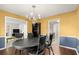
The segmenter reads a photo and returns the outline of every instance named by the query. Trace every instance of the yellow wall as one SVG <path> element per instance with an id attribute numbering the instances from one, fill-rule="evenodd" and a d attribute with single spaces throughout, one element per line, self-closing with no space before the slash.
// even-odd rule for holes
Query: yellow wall
<path id="1" fill-rule="evenodd" d="M 43 19 L 39 20 L 41 23 L 41 34 L 43 35 L 48 33 L 48 20 L 55 20 L 56 18 L 60 18 L 60 35 L 63 36 L 70 36 L 79 37 L 79 7 L 74 11 L 70 12 L 57 15 L 48 17 Z M 32 25 L 31 27 L 32 23 L 31 21 L 29 27 L 30 28 L 29 32 L 32 32 Z"/>
<path id="2" fill-rule="evenodd" d="M 28 23 L 28 28 L 27 26 L 28 30 L 28 33 L 32 33 L 32 21 L 29 20 Z"/>
<path id="3" fill-rule="evenodd" d="M 60 34 L 61 36 L 75 36 L 76 35 L 76 21 L 77 19 L 76 18 L 78 17 L 76 16 L 76 12 L 74 11 L 73 12 L 65 13 L 64 14 L 60 14 L 61 15 L 51 16 L 51 17 L 49 17 L 44 20 L 45 21 L 45 20 L 55 20 L 56 18 L 60 18 Z M 46 29 L 47 28 L 48 23 L 45 25 L 46 27 L 43 28 L 42 30 L 42 32 L 45 31 L 45 29 L 46 29 L 46 32 L 45 33 L 47 33 L 49 31 Z M 44 28 L 45 28 L 45 29 Z M 44 29 L 44 30 L 43 29 Z"/>
<path id="4" fill-rule="evenodd" d="M 41 20 L 42 25 L 41 32 L 43 34 L 47 34 L 48 32 L 48 20 L 55 20 L 56 18 L 60 18 L 60 35 L 63 36 L 72 36 L 79 37 L 79 8 L 78 6 L 77 10 L 70 12 L 57 15 L 48 17 L 49 18 L 45 18 Z"/>
<path id="5" fill-rule="evenodd" d="M 4 22 L 6 21 L 3 20 L 4 18 L 1 12 L 0 13 L 0 36 L 4 36 L 5 34 L 5 27 L 3 26 L 5 26 Z"/>
<path id="6" fill-rule="evenodd" d="M 4 36 L 5 34 L 5 16 L 8 16 L 21 19 L 26 20 L 26 18 L 22 16 L 19 16 L 15 14 L 4 11 L 0 10 L 0 36 Z M 28 27 L 29 27 L 29 26 L 28 25 Z"/>
<path id="7" fill-rule="evenodd" d="M 48 20 L 46 19 L 42 19 L 40 20 L 41 26 L 41 33 L 42 35 L 46 35 L 48 32 Z"/>
<path id="8" fill-rule="evenodd" d="M 78 16 L 74 19 L 77 19 L 76 24 L 76 28 L 77 32 L 76 30 L 76 35 L 79 39 L 79 6 L 76 11 L 77 15 Z"/>

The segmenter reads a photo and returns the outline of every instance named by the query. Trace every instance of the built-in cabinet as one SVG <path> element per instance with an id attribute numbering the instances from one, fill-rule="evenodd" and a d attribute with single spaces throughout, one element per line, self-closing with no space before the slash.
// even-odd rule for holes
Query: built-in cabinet
<path id="1" fill-rule="evenodd" d="M 32 33 L 34 37 L 38 37 L 41 33 L 41 23 L 33 23 L 32 26 Z"/>

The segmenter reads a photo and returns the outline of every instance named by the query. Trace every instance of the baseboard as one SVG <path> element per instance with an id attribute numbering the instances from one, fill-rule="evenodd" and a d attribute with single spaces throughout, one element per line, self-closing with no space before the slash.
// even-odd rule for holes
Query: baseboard
<path id="1" fill-rule="evenodd" d="M 5 48 L 0 48 L 0 50 L 3 50 L 7 48 Z"/>
<path id="2" fill-rule="evenodd" d="M 9 46 L 9 47 L 0 48 L 0 50 L 3 50 L 11 47 L 13 46 Z"/>
<path id="3" fill-rule="evenodd" d="M 73 50 L 75 50 L 77 55 L 79 55 L 78 51 L 77 50 L 77 49 L 65 46 L 61 45 L 59 46 L 61 47 Z"/>

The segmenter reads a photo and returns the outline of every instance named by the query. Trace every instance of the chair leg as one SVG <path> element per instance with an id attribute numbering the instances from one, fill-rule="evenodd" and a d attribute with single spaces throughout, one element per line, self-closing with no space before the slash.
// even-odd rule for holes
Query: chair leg
<path id="1" fill-rule="evenodd" d="M 44 56 L 46 53 L 46 49 L 44 49 Z"/>
<path id="2" fill-rule="evenodd" d="M 50 54 L 50 48 L 48 48 L 49 52 L 49 56 Z"/>
<path id="3" fill-rule="evenodd" d="M 20 56 L 22 53 L 22 51 L 20 49 L 19 52 Z"/>
<path id="4" fill-rule="evenodd" d="M 25 51 L 25 55 L 29 55 L 28 51 L 26 49 Z"/>
<path id="5" fill-rule="evenodd" d="M 23 55 L 24 54 L 24 50 L 21 50 L 21 54 Z"/>
<path id="6" fill-rule="evenodd" d="M 50 48 L 54 56 L 53 48 L 51 46 Z"/>
<path id="7" fill-rule="evenodd" d="M 17 50 L 16 48 L 15 53 L 15 54 L 19 53 L 20 55 L 24 52 L 21 50 Z"/>
<path id="8" fill-rule="evenodd" d="M 17 54 L 17 48 L 15 51 L 15 54 Z"/>

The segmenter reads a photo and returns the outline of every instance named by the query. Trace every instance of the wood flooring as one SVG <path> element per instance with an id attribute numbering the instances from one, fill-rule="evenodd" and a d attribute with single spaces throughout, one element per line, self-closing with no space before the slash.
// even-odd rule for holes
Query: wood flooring
<path id="1" fill-rule="evenodd" d="M 16 52 L 16 49 L 11 47 L 12 48 L 3 49 L 5 50 L 0 50 L 0 55 L 23 55 L 27 55 L 25 51 L 22 51 L 21 54 L 19 53 L 19 49 L 16 54 L 15 50 Z M 76 52 L 73 50 L 61 47 L 60 48 L 60 55 L 76 55 Z M 50 55 L 48 53 L 48 50 L 46 50 L 46 55 Z"/>

